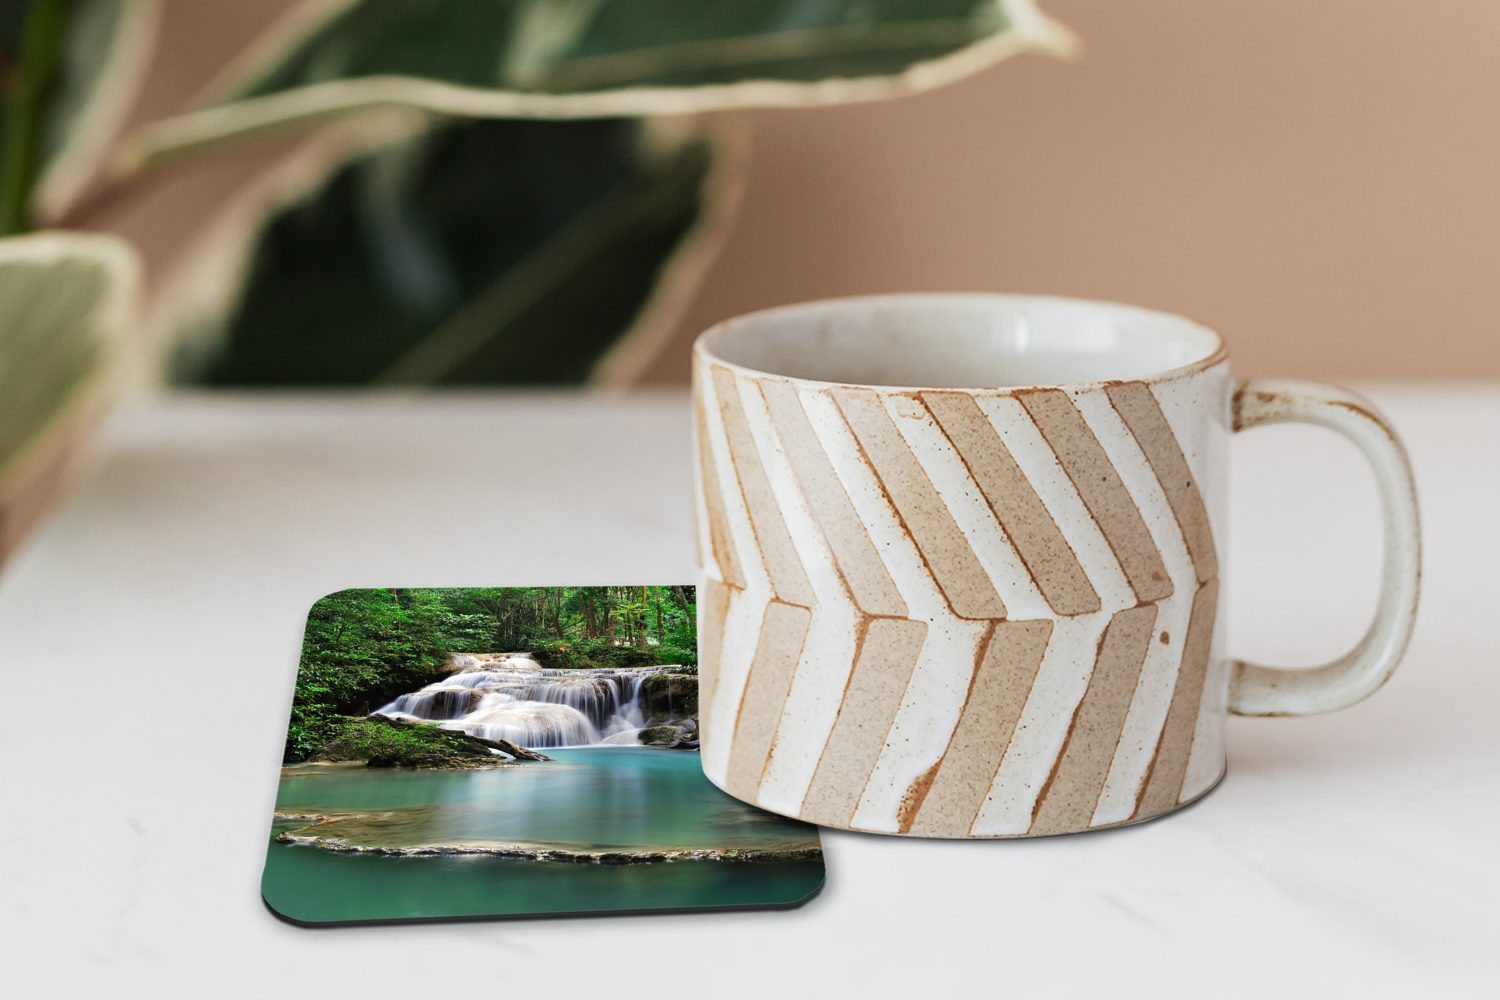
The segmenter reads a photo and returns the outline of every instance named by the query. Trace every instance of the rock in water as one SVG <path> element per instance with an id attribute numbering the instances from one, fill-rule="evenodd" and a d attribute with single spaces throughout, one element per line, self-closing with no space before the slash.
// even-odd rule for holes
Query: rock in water
<path id="1" fill-rule="evenodd" d="M 643 745 L 671 749 L 697 750 L 699 746 L 695 720 L 689 720 L 685 725 L 662 725 L 644 728 L 638 734 L 639 742 Z"/>
<path id="2" fill-rule="evenodd" d="M 553 759 L 534 750 L 521 747 L 511 741 L 502 739 L 494 740 L 469 735 L 468 738 L 486 746 L 497 749 L 519 761 L 549 761 Z"/>
<path id="3" fill-rule="evenodd" d="M 641 729 L 638 734 L 638 740 L 642 745 L 651 746 L 670 746 L 680 731 L 679 727 L 668 725 L 661 725 Z"/>

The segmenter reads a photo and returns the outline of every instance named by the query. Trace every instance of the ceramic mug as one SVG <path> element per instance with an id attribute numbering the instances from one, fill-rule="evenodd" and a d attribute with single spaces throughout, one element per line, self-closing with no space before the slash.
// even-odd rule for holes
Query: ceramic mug
<path id="1" fill-rule="evenodd" d="M 1224 775 L 1226 715 L 1305 715 L 1346 707 L 1372 694 L 1393 671 L 1410 637 L 1419 587 L 1419 534 L 1412 476 L 1404 450 L 1386 420 L 1362 397 L 1334 386 L 1298 381 L 1233 379 L 1220 336 L 1190 320 L 1118 304 L 1001 295 L 910 295 L 847 299 L 776 309 L 731 320 L 701 335 L 694 350 L 703 770 L 730 795 L 777 813 L 836 828 L 937 837 L 1019 837 L 1085 831 L 1147 820 L 1193 802 Z M 1316 669 L 1279 670 L 1230 659 L 1223 648 L 1221 572 L 1230 433 L 1282 420 L 1326 425 L 1356 442 L 1372 464 L 1384 509 L 1384 581 L 1374 622 L 1358 645 L 1341 659 Z"/>

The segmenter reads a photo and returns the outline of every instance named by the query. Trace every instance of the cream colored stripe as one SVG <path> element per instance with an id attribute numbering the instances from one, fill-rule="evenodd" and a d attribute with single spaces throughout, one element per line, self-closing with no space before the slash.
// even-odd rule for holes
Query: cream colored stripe
<path id="1" fill-rule="evenodd" d="M 1066 617 L 1057 623 L 1052 640 L 992 788 L 971 830 L 975 836 L 1013 836 L 1027 833 L 1036 799 L 1056 760 L 1070 720 L 1085 690 L 1095 651 L 1113 613 L 1136 604 L 1138 600 L 1109 543 L 1027 410 L 1012 396 L 980 396 L 976 402 L 1048 510 L 1057 518 L 1058 525 L 1100 598 L 1102 610 L 1091 615 Z"/>
<path id="2" fill-rule="evenodd" d="M 848 825 L 854 815 L 862 791 L 887 740 L 887 735 L 922 649 L 928 626 L 907 619 L 869 619 L 856 647 L 856 662 L 837 718 L 802 805 L 801 817 L 811 822 L 839 826 Z"/>
<path id="3" fill-rule="evenodd" d="M 1184 801 L 1194 798 L 1210 789 L 1223 776 L 1225 764 L 1225 728 L 1228 712 L 1227 703 L 1231 662 L 1222 649 L 1222 628 L 1210 638 L 1209 658 L 1193 741 L 1180 799 Z"/>
<path id="4" fill-rule="evenodd" d="M 773 751 L 763 775 L 757 802 L 763 807 L 784 813 L 796 813 L 805 797 L 821 755 L 838 716 L 854 662 L 857 636 L 865 620 L 845 601 L 815 607 L 803 652 L 794 674 Z"/>
<path id="5" fill-rule="evenodd" d="M 750 558 L 741 563 L 746 583 L 743 590 L 731 589 L 730 606 L 725 618 L 721 657 L 712 702 L 700 701 L 700 721 L 703 731 L 700 759 L 706 775 L 722 787 L 726 776 L 730 738 L 767 604 L 774 596 L 760 558 Z M 742 496 L 731 480 L 722 493 L 725 521 L 731 543 L 739 553 L 755 553 L 755 536 Z M 698 385 L 702 396 L 709 447 L 715 464 L 729 478 L 730 460 L 724 427 L 719 418 L 717 394 L 711 379 L 700 378 Z"/>
<path id="6" fill-rule="evenodd" d="M 722 579 L 723 573 L 713 553 L 704 485 L 706 472 L 706 432 L 702 426 L 702 412 L 699 394 L 695 387 L 691 392 L 690 401 L 694 418 L 693 433 L 694 450 L 691 457 L 694 559 L 702 573 L 715 579 Z"/>
<path id="7" fill-rule="evenodd" d="M 1053 771 L 1039 797 L 1030 831 L 1033 836 L 1085 830 L 1090 824 L 1121 735 L 1125 718 L 1151 642 L 1158 609 L 1148 605 L 1120 611 L 1112 618 L 1102 640 L 1085 695 L 1073 715 L 1067 738 Z"/>
<path id="8" fill-rule="evenodd" d="M 731 588 L 711 577 L 702 579 L 696 593 L 698 612 L 700 705 L 711 705 L 714 699 L 723 649 L 723 622 L 729 611 Z"/>
<path id="9" fill-rule="evenodd" d="M 810 423 L 883 564 L 887 567 L 911 618 L 918 620 L 952 620 L 947 604 L 874 472 L 866 462 L 859 444 L 832 398 L 823 391 L 809 391 L 801 394 L 802 402 Z"/>
<path id="10" fill-rule="evenodd" d="M 1099 597 L 1053 517 L 973 397 L 963 393 L 929 392 L 921 396 L 957 451 L 1038 587 L 1056 613 L 1066 615 L 1095 612 L 1101 609 Z M 1021 613 L 1012 607 L 1012 615 Z"/>
<path id="11" fill-rule="evenodd" d="M 767 607 L 736 720 L 733 747 L 728 764 L 724 788 L 738 797 L 753 801 L 757 796 L 762 774 L 774 743 L 793 674 L 801 655 L 812 613 L 806 608 L 773 601 Z"/>
<path id="12" fill-rule="evenodd" d="M 1187 580 L 1171 598 L 1158 602 L 1154 636 L 1127 712 L 1118 744 L 1091 822 L 1095 827 L 1128 821 L 1134 813 L 1143 778 L 1151 763 L 1174 691 L 1192 605 L 1192 566 L 1186 565 Z"/>
<path id="13" fill-rule="evenodd" d="M 980 396 L 977 403 L 1048 511 L 1055 517 L 1064 537 L 1100 598 L 1101 609 L 1118 610 L 1138 602 L 1107 540 L 1031 417 L 1018 400 L 1009 396 Z"/>
<path id="14" fill-rule="evenodd" d="M 1201 702 L 1215 619 L 1218 587 L 1216 579 L 1201 585 L 1194 598 L 1192 615 L 1185 641 L 1184 657 L 1159 745 L 1147 775 L 1135 818 L 1146 818 L 1173 809 L 1179 802 Z"/>
<path id="15" fill-rule="evenodd" d="M 1223 520 L 1225 505 L 1222 491 L 1226 481 L 1225 466 L 1229 450 L 1224 444 L 1229 435 L 1227 424 L 1202 418 L 1205 413 L 1223 413 L 1232 383 L 1222 365 L 1211 372 L 1194 378 L 1173 380 L 1152 385 L 1152 393 L 1194 477 L 1211 526 L 1211 535 L 1221 540 L 1227 537 Z M 1223 649 L 1223 629 L 1218 629 L 1213 636 L 1203 700 L 1182 794 L 1184 800 L 1194 798 L 1208 790 L 1224 773 L 1224 731 L 1230 662 Z"/>
<path id="16" fill-rule="evenodd" d="M 1171 595 L 1173 588 L 1162 560 L 1141 516 L 1109 458 L 1067 394 L 1061 390 L 1045 389 L 1017 394 L 1057 456 L 1089 510 L 1101 528 L 1140 600 L 1157 600 Z"/>
<path id="17" fill-rule="evenodd" d="M 880 755 L 855 812 L 853 825 L 866 831 L 895 832 L 899 827 L 902 807 L 914 782 L 933 767 L 957 726 L 977 657 L 995 623 L 968 621 L 946 616 L 928 626 L 927 638 Z"/>
<path id="18" fill-rule="evenodd" d="M 745 579 L 726 524 L 723 496 L 724 485 L 714 458 L 706 424 L 706 415 L 701 393 L 695 391 L 695 433 L 699 474 L 696 480 L 703 506 L 703 519 L 700 523 L 700 534 L 706 534 L 707 548 L 711 553 L 721 579 L 733 587 L 745 587 Z"/>
<path id="19" fill-rule="evenodd" d="M 1006 611 L 1007 618 L 1051 617 L 1052 610 L 971 476 L 963 460 L 928 409 L 919 399 L 904 394 L 883 397 L 886 413 L 967 544 Z"/>
<path id="20" fill-rule="evenodd" d="M 1157 602 L 1158 641 L 1151 645 L 1093 821 L 1097 825 L 1127 821 L 1134 812 L 1142 779 L 1153 757 L 1174 690 L 1197 582 L 1194 564 L 1161 485 L 1137 441 L 1103 391 L 1089 391 L 1075 397 L 1074 404 L 1107 454 L 1138 509 L 1167 569 L 1174 590 L 1171 596 Z"/>
<path id="21" fill-rule="evenodd" d="M 765 612 L 773 596 L 764 588 L 741 590 L 729 588 L 730 598 L 722 633 L 721 648 L 711 701 L 700 698 L 700 725 L 702 732 L 700 759 L 706 775 L 722 788 L 726 782 L 730 746 L 739 706 L 750 670 Z"/>
<path id="22" fill-rule="evenodd" d="M 1199 583 L 1215 577 L 1218 573 L 1216 550 L 1205 505 L 1181 448 L 1151 390 L 1142 382 L 1112 384 L 1106 388 L 1109 399 L 1132 433 L 1153 469 L 1177 520 L 1193 560 Z"/>
<path id="23" fill-rule="evenodd" d="M 898 742 L 892 729 L 856 814 L 855 824 L 872 829 L 895 830 L 900 800 L 914 778 L 933 764 L 934 756 L 920 747 L 945 743 L 957 721 L 978 641 L 989 628 L 989 622 L 967 622 L 953 617 L 952 612 L 864 454 L 839 408 L 826 392 L 812 391 L 801 394 L 803 405 L 812 426 L 870 536 L 876 551 L 889 570 L 914 620 L 930 624 L 917 666 L 918 686 L 925 686 L 929 677 L 938 696 L 903 702 L 895 724 L 904 733 L 928 732 L 923 743 Z"/>
<path id="24" fill-rule="evenodd" d="M 740 382 L 740 396 L 751 431 L 794 548 L 805 569 L 816 598 L 811 623 L 756 799 L 759 805 L 782 812 L 797 812 L 805 795 L 820 754 L 835 721 L 854 661 L 855 634 L 861 622 L 832 551 L 792 469 L 792 450 L 776 432 L 767 400 L 753 383 Z M 833 489 L 843 492 L 815 439 L 807 445 L 817 454 Z M 802 413 L 795 397 L 790 402 Z M 807 435 L 813 433 L 803 420 Z M 896 595 L 897 605 L 906 607 Z"/>
<path id="25" fill-rule="evenodd" d="M 1001 760 L 1010 741 L 1046 649 L 1053 626 L 1051 621 L 1009 621 L 997 623 L 974 671 L 958 724 L 943 756 L 933 770 L 931 782 L 923 797 L 920 788 L 910 793 L 910 811 L 901 817 L 903 831 L 918 835 L 961 835 L 968 831 L 992 785 Z"/>
<path id="26" fill-rule="evenodd" d="M 1026 834 L 1031 824 L 1035 802 L 1063 746 L 1070 720 L 1086 690 L 1098 644 L 1111 616 L 1108 611 L 1060 619 L 1055 623 L 1052 637 L 992 786 L 970 831 L 973 836 L 1006 836 Z"/>
<path id="27" fill-rule="evenodd" d="M 875 391 L 860 389 L 829 389 L 877 474 L 881 484 L 921 552 L 928 568 L 956 616 L 974 619 L 999 618 L 1007 614 L 1001 598 L 909 448 L 896 429 Z"/>
<path id="28" fill-rule="evenodd" d="M 772 422 L 801 489 L 836 560 L 844 580 L 859 607 L 869 614 L 903 616 L 909 612 L 889 573 L 872 546 L 866 527 L 862 524 L 845 489 L 840 482 L 809 421 L 795 388 L 783 381 L 762 380 L 758 383 Z"/>
<path id="29" fill-rule="evenodd" d="M 1227 537 L 1227 528 L 1223 521 L 1226 510 L 1225 490 L 1229 457 L 1229 420 L 1223 416 L 1228 410 L 1232 382 L 1223 365 L 1211 372 L 1191 378 L 1170 380 L 1152 385 L 1152 393 L 1192 473 L 1207 513 L 1212 535 L 1221 544 Z"/>
<path id="30" fill-rule="evenodd" d="M 733 466 L 755 535 L 761 557 L 778 598 L 788 603 L 809 607 L 814 600 L 810 584 L 796 555 L 774 499 L 749 430 L 738 390 L 738 380 L 727 369 L 711 366 L 718 404 Z"/>

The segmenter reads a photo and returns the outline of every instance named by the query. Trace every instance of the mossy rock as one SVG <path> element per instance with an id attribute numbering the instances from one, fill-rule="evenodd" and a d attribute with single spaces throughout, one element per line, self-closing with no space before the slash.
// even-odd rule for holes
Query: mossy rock
<path id="1" fill-rule="evenodd" d="M 668 725 L 660 725 L 641 729 L 638 735 L 638 740 L 642 745 L 653 746 L 672 746 L 680 732 L 680 727 Z"/>
<path id="2" fill-rule="evenodd" d="M 696 721 L 689 718 L 683 725 L 660 725 L 643 728 L 638 734 L 638 740 L 643 745 L 675 750 L 694 751 L 699 750 L 699 737 Z"/>
<path id="3" fill-rule="evenodd" d="M 491 751 L 498 749 L 516 759 L 549 759 L 541 755 L 501 742 L 486 740 L 439 726 L 379 715 L 360 719 L 347 719 L 338 728 L 338 736 L 309 757 L 313 763 L 364 761 L 370 767 L 449 768 L 458 767 L 487 767 L 511 762 Z"/>

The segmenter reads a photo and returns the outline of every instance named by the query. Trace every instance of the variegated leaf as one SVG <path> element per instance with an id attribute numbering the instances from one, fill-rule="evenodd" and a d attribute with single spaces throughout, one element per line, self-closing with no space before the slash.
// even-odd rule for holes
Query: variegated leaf
<path id="1" fill-rule="evenodd" d="M 1031 0 L 832 0 L 828 2 L 657 0 L 304 0 L 224 76 L 212 105 L 146 130 L 127 146 L 122 158 L 127 168 L 198 145 L 324 120 L 371 105 L 406 105 L 465 116 L 559 118 L 688 113 L 732 107 L 837 103 L 878 99 L 931 89 L 1021 52 L 1069 53 L 1073 36 L 1039 12 Z"/>
<path id="2" fill-rule="evenodd" d="M 135 254 L 126 243 L 109 236 L 46 232 L 0 240 L 0 400 L 4 401 L 5 420 L 0 423 L 0 560 L 5 556 L 55 492 L 90 425 L 120 385 L 125 356 L 120 347 L 135 321 L 140 272 Z"/>

